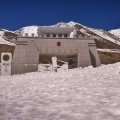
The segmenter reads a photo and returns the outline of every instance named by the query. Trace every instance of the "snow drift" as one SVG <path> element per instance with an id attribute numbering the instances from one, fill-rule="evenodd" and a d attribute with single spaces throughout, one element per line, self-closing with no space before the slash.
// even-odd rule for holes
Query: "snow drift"
<path id="1" fill-rule="evenodd" d="M 20 75 L 8 76 L 9 77 L 0 76 L 0 119 L 3 120 L 119 120 L 120 116 L 120 63 L 109 65 L 104 65 L 100 67 L 94 68 L 92 67 L 80 68 L 64 71 L 66 70 L 62 70 L 57 73 L 47 72 L 42 72 L 28 73 Z"/>

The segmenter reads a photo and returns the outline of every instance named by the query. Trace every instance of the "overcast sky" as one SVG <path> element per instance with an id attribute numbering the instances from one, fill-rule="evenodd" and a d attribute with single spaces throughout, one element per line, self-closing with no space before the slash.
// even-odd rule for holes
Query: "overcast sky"
<path id="1" fill-rule="evenodd" d="M 94 28 L 109 30 L 114 29 L 120 28 L 120 0 L 1 0 L 0 3 L 0 28 L 2 28 L 10 30 L 16 30 L 22 27 L 28 26 L 31 25 L 51 25 L 55 24 L 59 22 L 67 22 L 72 21 L 77 22 L 86 26 L 88 26 Z"/>

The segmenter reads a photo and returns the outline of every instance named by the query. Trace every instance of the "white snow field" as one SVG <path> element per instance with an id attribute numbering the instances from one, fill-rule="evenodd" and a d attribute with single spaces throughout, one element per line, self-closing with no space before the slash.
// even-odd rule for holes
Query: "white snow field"
<path id="1" fill-rule="evenodd" d="M 38 72 L 28 73 L 20 75 L 6 76 L 0 76 L 0 120 L 120 120 L 120 62 L 115 64 L 107 65 L 103 65 L 99 67 L 95 68 L 91 67 L 71 69 L 72 70 L 62 70 L 56 73 L 50 72 L 49 71 L 43 72 Z"/>

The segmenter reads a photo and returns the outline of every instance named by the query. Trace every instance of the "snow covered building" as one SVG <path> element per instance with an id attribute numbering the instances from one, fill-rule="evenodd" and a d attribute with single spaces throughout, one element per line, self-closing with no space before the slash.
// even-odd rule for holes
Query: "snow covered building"
<path id="1" fill-rule="evenodd" d="M 49 27 L 39 27 L 38 29 L 38 33 L 39 37 L 34 37 L 34 35 L 30 36 L 32 37 L 26 36 L 22 36 L 18 37 L 13 57 L 12 64 L 12 74 L 19 74 L 23 73 L 30 72 L 38 71 L 38 67 L 39 61 L 41 58 L 46 58 L 49 56 L 51 59 L 53 55 L 54 56 L 58 57 L 61 60 L 65 59 L 64 60 L 69 63 L 69 62 L 72 58 L 72 64 L 68 64 L 68 68 L 85 67 L 91 65 L 94 67 L 100 66 L 100 60 L 97 52 L 96 47 L 94 40 L 95 39 L 89 38 L 70 38 L 70 34 L 72 33 L 74 29 L 72 28 L 67 28 Z"/>

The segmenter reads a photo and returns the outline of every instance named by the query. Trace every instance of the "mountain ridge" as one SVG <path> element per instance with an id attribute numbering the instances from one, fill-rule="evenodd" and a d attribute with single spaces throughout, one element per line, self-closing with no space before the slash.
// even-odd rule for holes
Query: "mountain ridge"
<path id="1" fill-rule="evenodd" d="M 120 45 L 120 38 L 119 38 L 113 34 L 109 32 L 102 29 L 97 29 L 88 27 L 78 23 L 71 21 L 67 23 L 63 22 L 60 22 L 54 25 L 50 25 L 50 27 L 72 27 L 79 26 L 79 28 L 80 32 L 87 35 L 88 36 L 95 38 L 97 37 L 98 40 L 100 36 L 100 38 L 109 39 L 107 40 L 111 41 L 116 44 L 116 43 Z M 36 38 L 38 35 L 37 36 L 37 32 L 36 28 L 37 30 L 39 26 L 26 26 L 28 27 L 24 27 L 16 31 L 15 32 L 22 35 L 23 36 L 25 36 L 25 33 L 28 33 L 28 37 L 29 35 L 30 37 L 33 32 Z M 93 32 L 94 36 L 89 34 L 89 32 Z"/>
<path id="2" fill-rule="evenodd" d="M 77 37 L 82 37 L 82 38 L 86 37 L 90 38 L 92 37 L 95 41 L 99 56 L 102 64 L 108 64 L 118 62 L 120 57 L 120 52 L 119 54 L 120 48 L 120 38 L 113 34 L 109 31 L 106 31 L 102 29 L 97 29 L 88 27 L 78 23 L 71 21 L 67 23 L 64 22 L 60 22 L 54 25 L 48 26 L 46 27 L 74 27 L 74 35 Z M 40 26 L 35 25 L 31 25 L 31 26 L 24 27 L 19 29 L 15 31 L 10 31 L 17 34 L 24 37 L 27 32 L 29 37 L 30 36 L 34 33 L 34 37 L 39 37 L 38 34 L 37 30 Z M 13 52 L 15 48 L 15 46 L 11 45 L 8 44 L 8 40 L 6 43 L 5 40 L 1 35 L 0 37 L 0 44 L 1 50 L 0 52 L 5 52 L 7 50 L 8 50 L 7 52 Z M 3 29 L 5 30 L 3 31 L 9 31 L 7 30 Z M 43 26 L 41 27 L 45 27 L 47 26 Z M 2 39 L 2 43 L 1 45 L 1 41 Z M 4 44 L 5 42 L 5 46 Z M 6 45 L 7 43 L 7 47 Z"/>
<path id="3" fill-rule="evenodd" d="M 76 22 L 71 21 L 66 23 L 64 22 L 60 22 L 54 25 L 47 26 L 47 27 L 74 27 L 75 29 L 75 33 L 74 33 L 76 37 L 86 37 L 86 36 L 91 38 L 95 38 L 94 39 L 96 43 L 97 48 L 108 49 L 120 49 L 120 38 L 113 34 L 111 33 L 113 32 L 102 30 L 104 29 L 97 29 L 88 27 Z M 34 25 L 30 25 L 32 26 L 27 26 L 19 29 L 15 31 L 11 31 L 19 35 L 20 36 L 25 36 L 26 34 L 31 37 L 33 33 L 34 35 L 34 37 L 39 37 L 38 33 L 37 31 L 40 26 Z M 46 27 L 46 26 L 42 26 L 42 27 Z"/>

